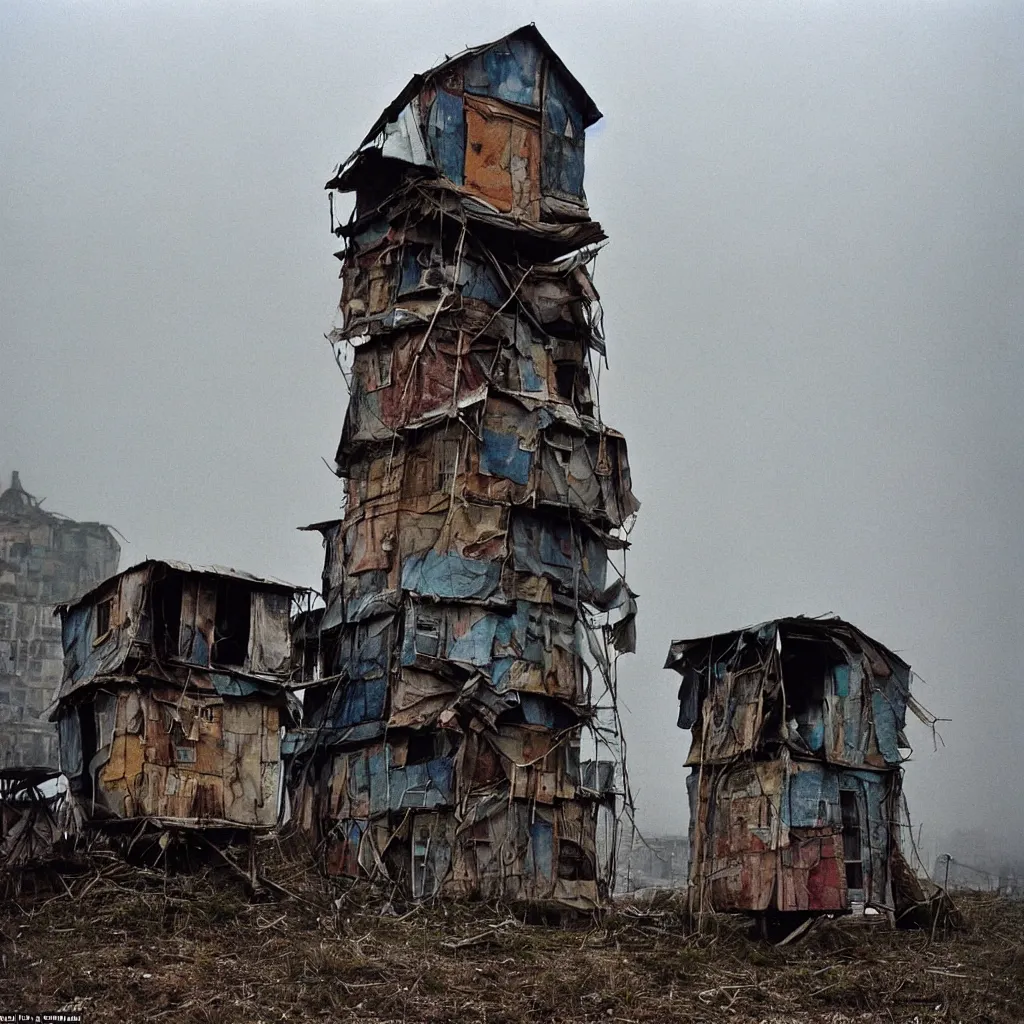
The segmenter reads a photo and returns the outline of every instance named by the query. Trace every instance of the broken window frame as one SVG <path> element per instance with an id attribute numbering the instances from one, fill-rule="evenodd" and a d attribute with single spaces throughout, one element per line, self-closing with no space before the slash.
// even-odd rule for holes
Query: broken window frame
<path id="1" fill-rule="evenodd" d="M 855 789 L 840 788 L 839 799 L 842 828 L 843 854 L 845 877 L 848 891 L 863 891 L 864 885 L 863 829 L 859 795 Z"/>
<path id="2" fill-rule="evenodd" d="M 94 607 L 95 635 L 93 642 L 94 646 L 103 642 L 108 636 L 111 630 L 114 595 L 110 596 L 96 602 Z"/>

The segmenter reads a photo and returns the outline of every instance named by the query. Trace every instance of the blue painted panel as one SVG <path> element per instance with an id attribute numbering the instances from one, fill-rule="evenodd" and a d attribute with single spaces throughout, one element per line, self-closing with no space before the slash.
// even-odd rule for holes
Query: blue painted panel
<path id="1" fill-rule="evenodd" d="M 345 621 L 352 622 L 379 615 L 385 610 L 381 608 L 381 593 L 388 590 L 388 574 L 386 570 L 374 570 L 347 577 L 345 581 Z"/>
<path id="2" fill-rule="evenodd" d="M 839 778 L 836 772 L 823 766 L 813 767 L 801 766 L 800 770 L 790 774 L 787 799 L 782 802 L 781 813 L 782 822 L 786 827 L 803 828 L 821 827 L 838 822 Z"/>
<path id="3" fill-rule="evenodd" d="M 836 695 L 844 699 L 849 697 L 850 693 L 850 666 L 846 664 L 833 666 L 833 676 Z"/>
<path id="4" fill-rule="evenodd" d="M 251 681 L 236 678 L 226 674 L 212 673 L 210 679 L 215 691 L 222 696 L 244 697 L 264 692 L 264 688 Z"/>
<path id="5" fill-rule="evenodd" d="M 821 751 L 824 746 L 824 732 L 823 705 L 815 704 L 808 707 L 797 716 L 798 730 L 800 735 L 811 751 Z"/>
<path id="6" fill-rule="evenodd" d="M 492 685 L 497 692 L 502 693 L 506 692 L 508 677 L 511 667 L 515 659 L 511 657 L 504 657 L 496 659 L 492 662 L 490 670 Z"/>
<path id="7" fill-rule="evenodd" d="M 573 591 L 577 586 L 582 597 L 588 600 L 606 588 L 607 553 L 598 540 L 588 535 L 574 534 L 571 526 L 567 523 L 544 521 L 528 515 L 517 515 L 512 522 L 513 563 L 516 570 L 549 577 L 559 582 L 564 590 Z M 580 573 L 578 580 L 573 559 L 574 554 L 578 560 Z"/>
<path id="8" fill-rule="evenodd" d="M 544 113 L 544 130 L 542 134 L 542 191 L 559 193 L 578 198 L 583 196 L 585 138 L 581 113 L 557 72 L 549 70 L 546 83 Z"/>
<path id="9" fill-rule="evenodd" d="M 899 729 L 898 720 L 898 712 L 888 695 L 879 690 L 875 690 L 872 694 L 872 708 L 877 744 L 880 751 L 887 764 L 898 764 L 901 760 L 897 740 L 897 734 Z"/>
<path id="10" fill-rule="evenodd" d="M 584 194 L 583 185 L 585 162 L 585 146 L 583 138 L 569 139 L 546 132 L 542 136 L 542 192 L 547 193 L 554 193 L 574 198 L 582 198 Z"/>
<path id="11" fill-rule="evenodd" d="M 536 878 L 554 882 L 554 829 L 551 823 L 540 820 L 536 820 L 529 826 L 530 840 L 525 866 L 527 874 L 531 874 Z"/>
<path id="12" fill-rule="evenodd" d="M 437 758 L 425 763 L 396 767 L 387 770 L 383 753 L 371 756 L 369 765 L 371 804 L 371 814 L 376 815 L 388 810 L 396 811 L 408 808 L 433 808 L 453 803 L 453 761 L 449 758 Z"/>
<path id="13" fill-rule="evenodd" d="M 353 240 L 358 249 L 369 248 L 381 242 L 388 234 L 390 230 L 390 221 L 385 217 L 379 217 L 365 224 L 354 233 Z"/>
<path id="14" fill-rule="evenodd" d="M 484 428 L 482 432 L 482 445 L 480 449 L 480 473 L 510 480 L 519 484 L 525 484 L 529 482 L 533 453 L 520 449 L 518 436 L 514 434 L 507 434 Z"/>
<path id="15" fill-rule="evenodd" d="M 424 246 L 406 245 L 402 251 L 401 272 L 397 295 L 402 296 L 419 290 L 421 277 L 425 269 L 419 262 L 419 256 L 424 250 Z"/>
<path id="16" fill-rule="evenodd" d="M 431 106 L 427 126 L 428 143 L 436 168 L 446 177 L 460 186 L 464 182 L 465 123 L 462 97 L 439 89 Z"/>
<path id="17" fill-rule="evenodd" d="M 186 624 L 187 637 L 186 639 L 184 660 L 193 665 L 202 666 L 210 666 L 210 649 L 205 637 L 200 630 Z"/>
<path id="18" fill-rule="evenodd" d="M 65 654 L 72 654 L 74 666 L 83 666 L 88 659 L 91 652 L 91 646 L 89 634 L 90 616 L 91 609 L 87 606 L 80 606 L 69 611 L 62 624 L 62 644 Z"/>
<path id="19" fill-rule="evenodd" d="M 408 556 L 402 565 L 402 586 L 405 590 L 425 596 L 453 599 L 487 597 L 496 590 L 500 579 L 501 567 L 499 563 L 464 558 L 454 552 L 442 553 L 431 550 Z"/>
<path id="20" fill-rule="evenodd" d="M 572 727 L 578 720 L 577 716 L 561 702 L 547 696 L 524 692 L 519 695 L 522 720 L 527 724 L 544 726 L 559 731 Z"/>
<path id="21" fill-rule="evenodd" d="M 474 623 L 464 636 L 450 642 L 447 655 L 450 660 L 480 666 L 487 666 L 492 662 L 495 632 L 501 617 L 489 613 Z"/>
<path id="22" fill-rule="evenodd" d="M 366 624 L 361 623 L 354 628 L 350 625 L 342 633 L 337 646 L 333 671 L 347 671 L 349 678 L 361 680 L 379 678 L 385 675 L 388 667 L 389 643 L 390 632 L 387 626 L 381 627 L 378 619 L 378 623 L 370 623 L 374 628 L 369 632 Z"/>
<path id="23" fill-rule="evenodd" d="M 353 680 L 346 684 L 344 689 L 337 699 L 331 717 L 331 726 L 338 728 L 378 720 L 383 717 L 387 690 L 387 679 L 374 679 L 372 680 Z"/>
<path id="24" fill-rule="evenodd" d="M 519 357 L 518 362 L 519 373 L 522 390 L 526 392 L 539 392 L 544 390 L 546 381 L 537 373 L 532 358 Z"/>
<path id="25" fill-rule="evenodd" d="M 489 96 L 511 103 L 529 107 L 538 107 L 538 75 L 540 67 L 540 53 L 530 41 L 520 40 L 505 40 L 472 59 L 466 66 L 464 88 L 469 93 Z"/>
<path id="26" fill-rule="evenodd" d="M 496 276 L 492 267 L 488 264 L 464 257 L 458 281 L 462 295 L 482 301 L 495 308 L 499 308 L 506 299 L 506 290 Z"/>

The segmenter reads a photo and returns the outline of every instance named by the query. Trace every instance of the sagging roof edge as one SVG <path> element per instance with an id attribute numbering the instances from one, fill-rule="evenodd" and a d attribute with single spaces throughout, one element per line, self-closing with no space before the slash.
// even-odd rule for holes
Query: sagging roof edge
<path id="1" fill-rule="evenodd" d="M 773 626 L 786 627 L 797 627 L 812 631 L 819 631 L 824 638 L 837 627 L 848 630 L 877 649 L 881 655 L 890 661 L 909 670 L 911 666 L 890 649 L 849 622 L 836 616 L 811 617 L 807 616 L 792 616 L 768 620 L 738 629 L 697 637 L 673 640 L 663 669 L 674 669 L 684 656 L 688 648 L 709 643 L 718 640 L 731 641 L 744 634 L 756 633 L 767 627 Z"/>
<path id="2" fill-rule="evenodd" d="M 515 38 L 530 38 L 542 49 L 557 71 L 564 77 L 570 88 L 583 101 L 584 129 L 597 122 L 603 116 L 593 100 L 532 22 L 485 44 L 468 48 L 436 65 L 425 72 L 414 75 L 396 97 L 382 112 L 372 127 L 350 156 L 340 163 L 325 186 L 327 190 L 334 189 L 343 170 L 359 152 L 373 140 L 401 111 L 413 96 L 417 95 L 426 83 L 455 64 L 483 52 L 508 39 Z"/>
<path id="3" fill-rule="evenodd" d="M 112 583 L 128 575 L 150 567 L 159 566 L 185 573 L 231 579 L 254 584 L 273 589 L 287 591 L 293 594 L 313 592 L 313 588 L 290 583 L 270 577 L 261 577 L 229 567 L 214 565 L 197 565 L 171 559 L 146 559 L 105 579 L 91 588 L 85 593 L 73 601 L 63 602 L 55 606 L 56 610 L 63 613 L 89 601 L 93 597 Z"/>

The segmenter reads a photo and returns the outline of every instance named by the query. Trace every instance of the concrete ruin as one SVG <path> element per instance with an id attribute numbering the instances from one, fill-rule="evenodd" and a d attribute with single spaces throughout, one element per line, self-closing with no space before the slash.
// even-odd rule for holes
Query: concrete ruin
<path id="1" fill-rule="evenodd" d="M 60 627 L 54 613 L 54 606 L 73 599 L 116 571 L 121 549 L 109 527 L 97 522 L 78 522 L 43 508 L 43 502 L 26 492 L 16 471 L 8 488 L 0 494 L 0 767 L 57 767 L 57 733 L 45 714 L 61 683 L 63 663 Z"/>
<path id="2" fill-rule="evenodd" d="M 936 721 L 911 697 L 911 667 L 891 651 L 842 619 L 797 617 L 776 620 L 723 634 L 673 642 L 666 666 L 681 674 L 678 727 L 692 730 L 688 785 L 690 812 L 690 884 L 695 905 L 702 911 L 742 911 L 776 915 L 844 912 L 862 906 L 899 915 L 925 899 L 900 850 L 901 829 L 906 822 L 901 765 L 910 752 L 903 730 L 908 707 L 930 726 Z"/>
<path id="3" fill-rule="evenodd" d="M 61 766 L 80 820 L 95 826 L 119 828 L 150 825 L 232 830 L 271 829 L 277 824 L 280 804 L 280 734 L 297 720 L 298 707 L 288 688 L 293 673 L 290 628 L 292 601 L 303 589 L 229 569 L 150 559 L 102 583 L 74 603 L 60 606 L 66 667 L 54 715 L 59 727 Z"/>
<path id="4" fill-rule="evenodd" d="M 305 693 L 305 727 L 288 736 L 295 817 L 321 843 L 330 872 L 387 878 L 408 894 L 520 898 L 591 907 L 611 890 L 617 815 L 627 799 L 615 691 L 615 659 L 635 646 L 635 599 L 618 564 L 638 502 L 632 495 L 625 439 L 601 421 L 597 383 L 605 346 L 598 295 L 589 271 L 605 233 L 590 217 L 583 187 L 585 130 L 602 115 L 534 26 L 458 55 L 409 82 L 326 186 L 334 194 L 356 193 L 353 216 L 334 230 L 343 239 L 341 325 L 329 336 L 351 389 L 336 465 L 345 486 L 344 518 L 311 526 L 324 536 L 324 612 L 302 626 L 303 661 L 320 677 Z"/>

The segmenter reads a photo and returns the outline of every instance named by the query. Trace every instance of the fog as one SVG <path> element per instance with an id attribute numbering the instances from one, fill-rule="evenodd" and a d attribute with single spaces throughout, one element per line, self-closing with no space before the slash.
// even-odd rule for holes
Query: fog
<path id="1" fill-rule="evenodd" d="M 638 653 L 620 661 L 620 686 L 639 823 L 652 833 L 684 831 L 686 734 L 674 728 L 676 676 L 661 669 L 670 641 L 790 614 L 836 612 L 900 653 L 920 675 L 916 696 L 941 718 L 942 746 L 913 720 L 905 790 L 927 840 L 961 827 L 1024 834 L 1021 633 L 1024 610 L 1024 444 L 1022 319 L 1024 315 L 1024 19 L 1017 3 L 689 3 L 685 5 L 350 3 L 4 3 L 0 11 L 0 475 L 19 469 L 25 486 L 58 512 L 111 523 L 125 536 L 122 567 L 152 555 L 227 564 L 313 586 L 319 582 L 320 538 L 294 528 L 337 513 L 342 487 L 327 468 L 340 432 L 346 394 L 326 341 L 340 290 L 323 184 L 413 72 L 533 19 L 606 115 L 588 134 L 586 186 L 592 212 L 612 238 L 597 263 L 611 363 L 600 384 L 604 419 L 628 436 L 635 489 L 643 503 L 629 555 L 630 583 L 640 596 Z"/>

